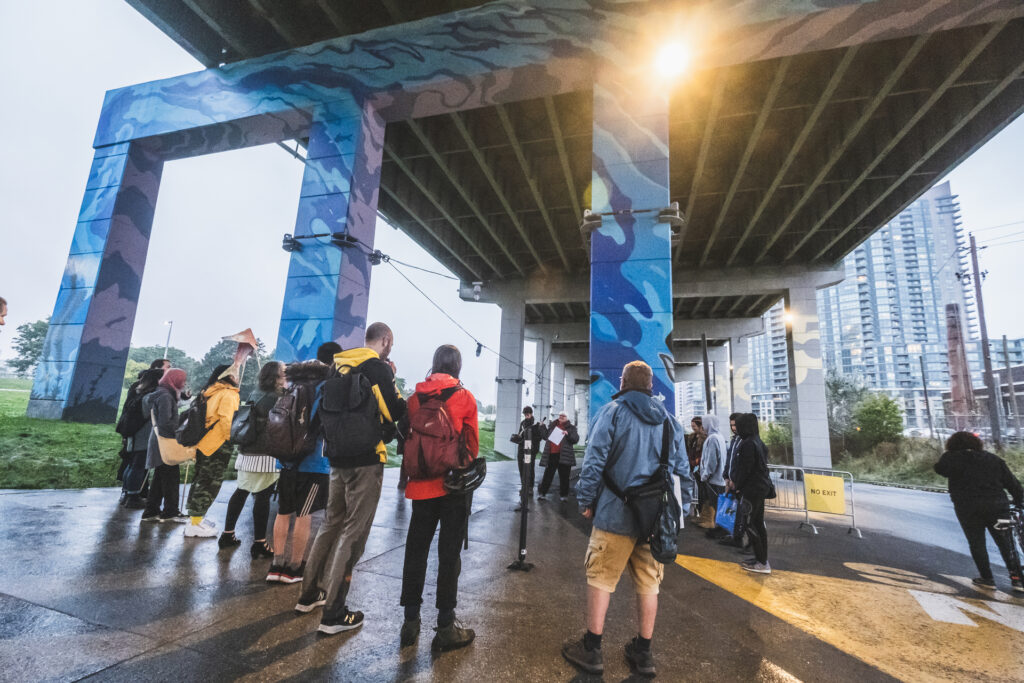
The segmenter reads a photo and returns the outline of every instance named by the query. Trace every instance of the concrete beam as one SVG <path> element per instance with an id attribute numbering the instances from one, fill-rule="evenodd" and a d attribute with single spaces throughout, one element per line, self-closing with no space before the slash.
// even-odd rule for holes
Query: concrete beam
<path id="1" fill-rule="evenodd" d="M 673 340 L 700 340 L 702 332 L 710 340 L 726 340 L 760 334 L 764 332 L 762 317 L 752 318 L 731 318 L 709 319 L 675 320 L 673 328 Z M 556 343 L 588 343 L 590 330 L 588 323 L 546 323 L 529 325 L 525 328 L 527 338 L 540 338 L 553 339 L 555 334 L 559 335 Z"/>
<path id="2" fill-rule="evenodd" d="M 589 348 L 578 348 L 560 349 L 556 346 L 554 357 L 561 363 L 565 365 L 580 365 L 589 364 Z M 700 348 L 686 348 L 682 349 L 673 349 L 676 364 L 702 363 L 702 356 Z M 728 346 L 715 346 L 707 348 L 709 360 L 728 364 L 729 360 Z"/>

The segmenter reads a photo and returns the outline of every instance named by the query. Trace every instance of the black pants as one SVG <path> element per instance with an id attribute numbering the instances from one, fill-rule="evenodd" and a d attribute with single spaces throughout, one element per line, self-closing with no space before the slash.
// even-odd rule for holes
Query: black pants
<path id="1" fill-rule="evenodd" d="M 572 466 L 569 464 L 558 464 L 557 466 L 550 464 L 550 459 L 555 456 L 549 456 L 549 464 L 545 469 L 541 484 L 538 488 L 538 492 L 542 495 L 546 495 L 550 489 L 553 482 L 556 471 L 559 477 L 559 486 L 560 496 L 564 497 L 568 496 L 569 492 L 570 477 Z"/>
<path id="2" fill-rule="evenodd" d="M 528 465 L 524 463 L 525 457 L 521 451 L 517 457 L 521 486 L 531 492 L 533 488 L 535 480 L 535 473 L 536 461 L 535 456 L 531 456 L 530 462 Z"/>
<path id="3" fill-rule="evenodd" d="M 744 497 L 743 502 L 750 505 L 745 532 L 749 536 L 756 560 L 765 565 L 768 561 L 768 538 L 764 515 L 765 511 L 765 502 L 763 498 L 750 498 Z"/>
<path id="4" fill-rule="evenodd" d="M 954 504 L 957 517 L 968 543 L 971 555 L 982 578 L 993 579 L 985 538 L 985 529 L 992 535 L 1012 579 L 1020 576 L 1020 567 L 1013 551 L 1011 533 L 1008 529 L 1000 530 L 995 528 L 995 522 L 1001 518 L 1005 519 L 1009 517 L 1009 509 L 1005 502 L 981 502 L 970 504 Z"/>
<path id="5" fill-rule="evenodd" d="M 132 451 L 125 460 L 125 467 L 122 480 L 123 482 L 122 492 L 129 495 L 139 494 L 142 490 L 145 483 L 147 472 L 146 466 L 147 454 L 146 450 Z"/>
<path id="6" fill-rule="evenodd" d="M 144 516 L 159 515 L 166 517 L 177 515 L 179 511 L 179 499 L 180 469 L 179 465 L 159 465 L 154 469 L 146 506 Z"/>
<path id="7" fill-rule="evenodd" d="M 270 507 L 270 500 L 275 487 L 271 485 L 259 492 L 253 494 L 253 510 L 254 540 L 265 540 L 267 535 Z M 226 531 L 233 531 L 250 492 L 243 489 L 236 489 L 228 501 L 227 512 L 224 529 Z"/>
<path id="8" fill-rule="evenodd" d="M 468 515 L 469 501 L 466 496 L 446 496 L 424 500 L 414 500 L 406 544 L 400 604 L 404 606 L 421 605 L 429 553 L 434 534 L 440 524 L 438 543 L 438 568 L 436 606 L 438 610 L 451 610 L 456 607 L 458 583 L 461 567 L 461 551 Z"/>

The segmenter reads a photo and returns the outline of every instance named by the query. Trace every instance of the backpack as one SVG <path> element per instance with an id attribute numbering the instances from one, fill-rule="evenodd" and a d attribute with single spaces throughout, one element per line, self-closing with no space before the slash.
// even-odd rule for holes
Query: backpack
<path id="1" fill-rule="evenodd" d="M 115 426 L 115 430 L 119 435 L 129 438 L 133 436 L 149 421 L 143 410 L 142 401 L 144 394 L 140 394 L 137 390 L 140 383 L 136 382 L 132 386 L 125 401 L 122 412 Z"/>
<path id="2" fill-rule="evenodd" d="M 319 417 L 324 439 L 324 454 L 333 466 L 345 466 L 346 461 L 350 462 L 375 451 L 377 445 L 382 439 L 383 431 L 380 410 L 369 379 L 360 372 L 351 371 L 346 374 L 332 377 L 323 383 L 319 409 Z"/>
<path id="3" fill-rule="evenodd" d="M 184 414 L 175 433 L 175 437 L 179 444 L 188 447 L 194 447 L 203 439 L 213 426 L 206 427 L 207 407 L 208 399 L 204 391 L 197 394 L 188 409 Z"/>
<path id="4" fill-rule="evenodd" d="M 410 417 L 408 433 L 405 440 L 402 467 L 404 473 L 412 480 L 425 480 L 444 476 L 453 470 L 465 467 L 471 458 L 462 459 L 460 433 L 456 430 L 447 410 L 446 401 L 464 387 L 460 384 L 436 394 L 426 396 L 419 393 L 419 409 Z"/>
<path id="5" fill-rule="evenodd" d="M 265 431 L 266 454 L 275 458 L 284 464 L 295 464 L 316 450 L 317 432 L 312 426 L 313 410 L 316 392 L 314 384 L 303 382 L 294 382 L 288 392 L 278 398 L 268 414 Z"/>

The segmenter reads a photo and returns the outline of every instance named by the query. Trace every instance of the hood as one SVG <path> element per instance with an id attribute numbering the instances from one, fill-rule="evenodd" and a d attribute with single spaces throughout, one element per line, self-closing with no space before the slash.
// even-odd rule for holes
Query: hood
<path id="1" fill-rule="evenodd" d="M 291 382 L 318 381 L 326 378 L 330 373 L 330 366 L 316 360 L 306 361 L 287 364 L 285 374 L 287 379 Z"/>
<path id="2" fill-rule="evenodd" d="M 751 413 L 743 413 L 736 418 L 737 433 L 741 438 L 745 438 L 753 436 L 759 436 L 759 430 L 757 416 Z"/>
<path id="3" fill-rule="evenodd" d="M 427 377 L 424 381 L 417 383 L 415 390 L 418 393 L 426 395 L 438 393 L 444 390 L 458 385 L 460 380 L 444 373 L 436 373 Z"/>
<path id="4" fill-rule="evenodd" d="M 711 435 L 720 433 L 719 424 L 719 419 L 716 415 L 708 414 L 703 416 L 702 417 L 702 426 L 709 436 Z"/>
<path id="5" fill-rule="evenodd" d="M 347 373 L 351 369 L 360 365 L 364 362 L 371 359 L 379 359 L 379 355 L 371 349 L 364 347 L 360 347 L 342 351 L 334 356 L 334 362 L 337 369 L 343 373 Z"/>
<path id="6" fill-rule="evenodd" d="M 239 387 L 227 383 L 222 381 L 219 381 L 205 389 L 203 393 L 209 398 L 219 392 L 228 391 L 236 393 L 239 393 Z"/>
<path id="7" fill-rule="evenodd" d="M 640 391 L 629 391 L 617 399 L 643 422 L 654 425 L 661 425 L 668 414 L 662 402 Z"/>

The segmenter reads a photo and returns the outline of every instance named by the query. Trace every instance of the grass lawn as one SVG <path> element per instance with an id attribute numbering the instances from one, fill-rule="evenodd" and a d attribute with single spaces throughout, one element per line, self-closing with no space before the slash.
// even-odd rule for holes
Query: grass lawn
<path id="1" fill-rule="evenodd" d="M 75 488 L 116 486 L 116 472 L 119 465 L 120 436 L 114 432 L 112 425 L 95 425 L 25 418 L 31 380 L 0 378 L 0 488 Z M 492 461 L 509 459 L 493 451 L 494 427 L 493 422 L 483 422 L 480 427 L 480 455 Z M 395 446 L 393 442 L 389 447 L 388 466 L 400 466 L 400 460 L 395 454 Z M 234 478 L 233 468 L 227 478 Z"/>

